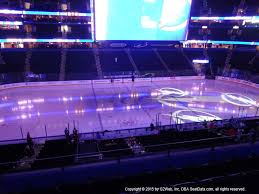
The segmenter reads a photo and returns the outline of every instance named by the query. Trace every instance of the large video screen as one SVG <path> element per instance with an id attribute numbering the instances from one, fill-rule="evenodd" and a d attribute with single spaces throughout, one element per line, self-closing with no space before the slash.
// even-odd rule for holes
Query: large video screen
<path id="1" fill-rule="evenodd" d="M 162 41 L 185 40 L 187 36 L 189 17 L 191 6 L 191 0 L 95 0 L 95 22 L 96 40 L 139 40 Z"/>

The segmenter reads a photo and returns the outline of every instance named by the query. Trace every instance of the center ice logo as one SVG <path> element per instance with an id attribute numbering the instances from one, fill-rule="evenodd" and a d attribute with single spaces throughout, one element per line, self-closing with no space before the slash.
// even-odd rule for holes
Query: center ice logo
<path id="1" fill-rule="evenodd" d="M 169 88 L 163 88 L 159 89 L 154 92 L 151 93 L 151 96 L 156 96 L 156 99 L 162 104 L 169 106 L 175 106 L 175 103 L 179 100 L 177 99 L 186 96 L 187 94 L 186 92 L 176 88 L 171 88 L 167 87 Z"/>
<path id="2" fill-rule="evenodd" d="M 187 94 L 183 91 L 176 88 L 162 88 L 158 90 L 158 94 L 159 93 L 162 95 L 173 95 L 175 97 L 182 97 L 186 95 Z"/>

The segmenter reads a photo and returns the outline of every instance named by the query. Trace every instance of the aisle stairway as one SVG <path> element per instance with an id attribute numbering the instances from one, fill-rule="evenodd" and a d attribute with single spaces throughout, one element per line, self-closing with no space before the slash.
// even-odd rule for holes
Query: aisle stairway
<path id="1" fill-rule="evenodd" d="M 31 63 L 32 51 L 33 50 L 29 49 L 26 51 L 25 66 L 25 72 L 30 72 L 31 70 Z"/>
<path id="2" fill-rule="evenodd" d="M 132 150 L 132 152 L 136 155 L 145 153 L 145 149 L 142 144 L 138 141 L 136 137 L 132 137 L 125 139 L 125 140 L 127 144 Z"/>
<path id="3" fill-rule="evenodd" d="M 231 68 L 231 63 L 230 63 L 233 52 L 233 49 L 232 48 L 228 50 L 228 52 L 225 62 L 225 66 L 223 72 L 223 76 L 225 75 L 229 75 L 228 74 Z"/>
<path id="4" fill-rule="evenodd" d="M 60 81 L 64 81 L 65 80 L 66 68 L 67 52 L 67 50 L 66 49 L 62 49 L 61 52 L 61 59 L 60 68 L 59 79 Z"/>
<path id="5" fill-rule="evenodd" d="M 36 144 L 33 146 L 35 154 L 31 157 L 26 156 L 20 160 L 19 160 L 17 168 L 18 169 L 23 170 L 21 169 L 26 169 L 31 168 L 31 166 L 36 159 L 39 155 L 44 146 L 44 144 Z"/>
<path id="6" fill-rule="evenodd" d="M 103 73 L 100 59 L 99 52 L 98 48 L 94 48 L 93 50 L 95 59 L 97 72 L 98 76 L 99 79 L 103 78 Z"/>

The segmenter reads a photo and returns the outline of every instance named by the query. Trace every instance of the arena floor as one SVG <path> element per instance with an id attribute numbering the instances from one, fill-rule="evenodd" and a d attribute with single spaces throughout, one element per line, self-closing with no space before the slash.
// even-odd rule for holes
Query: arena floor
<path id="1" fill-rule="evenodd" d="M 71 130 L 74 125 L 79 129 L 80 133 L 96 131 L 124 129 L 149 126 L 151 122 L 155 123 L 158 118 L 162 125 L 178 122 L 188 122 L 219 119 L 224 119 L 232 117 L 249 116 L 259 115 L 258 107 L 259 97 L 259 90 L 258 88 L 236 83 L 217 80 L 167 80 L 163 81 L 124 83 L 116 83 L 98 84 L 94 86 L 90 84 L 72 85 L 25 87 L 1 90 L 0 93 L 0 129 L 1 131 L 0 140 L 21 139 L 22 134 L 26 135 L 27 131 L 30 131 L 32 137 L 41 137 L 47 135 L 49 136 L 62 135 L 65 127 L 69 124 Z"/>

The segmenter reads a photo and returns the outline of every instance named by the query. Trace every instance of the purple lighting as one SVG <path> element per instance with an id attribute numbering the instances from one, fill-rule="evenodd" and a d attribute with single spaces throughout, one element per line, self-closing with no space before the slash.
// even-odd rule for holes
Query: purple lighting
<path id="1" fill-rule="evenodd" d="M 109 80 L 99 80 L 103 82 L 79 81 L 55 82 L 31 82 L 31 86 L 21 85 L 5 85 L 5 88 L 13 88 L 11 97 L 10 90 L 2 89 L 2 95 L 0 121 L 0 129 L 4 134 L 0 139 L 1 140 L 20 138 L 19 127 L 31 133 L 35 137 L 43 137 L 45 134 L 44 126 L 47 122 L 47 129 L 49 134 L 53 136 L 58 135 L 63 135 L 63 127 L 69 122 L 72 127 L 74 120 L 80 124 L 80 128 L 84 133 L 95 131 L 127 129 L 134 128 L 139 128 L 148 126 L 156 119 L 156 115 L 160 114 L 159 121 L 163 125 L 168 125 L 174 123 L 179 123 L 198 122 L 226 119 L 242 115 L 248 117 L 258 115 L 257 111 L 258 105 L 259 86 L 250 83 L 246 85 L 239 83 L 237 87 L 236 80 L 223 81 L 218 78 L 215 80 L 208 80 L 204 81 L 205 78 L 199 76 L 191 78 L 187 77 L 157 78 L 153 78 L 151 82 L 137 78 L 133 88 L 131 81 L 123 83 L 115 83 L 111 84 Z M 54 92 L 48 92 L 51 85 Z M 19 87 L 26 87 L 26 89 L 19 89 Z"/>

